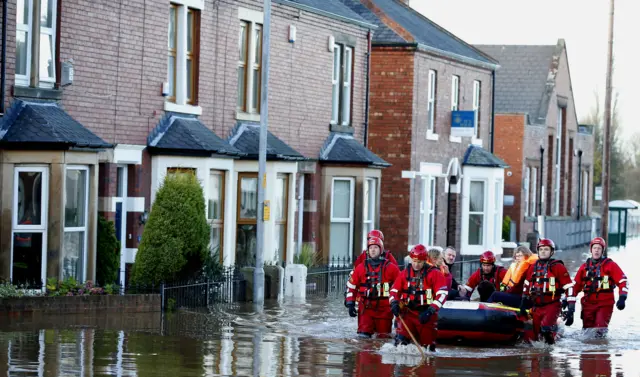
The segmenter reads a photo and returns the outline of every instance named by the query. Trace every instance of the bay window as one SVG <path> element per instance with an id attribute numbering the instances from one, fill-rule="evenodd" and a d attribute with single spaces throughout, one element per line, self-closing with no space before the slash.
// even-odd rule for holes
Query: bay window
<path id="1" fill-rule="evenodd" d="M 256 173 L 238 173 L 237 198 L 237 224 L 236 247 L 236 266 L 251 266 L 255 265 L 255 260 L 257 244 L 257 225 L 258 203 L 257 191 L 258 189 L 258 178 Z"/>
<path id="2" fill-rule="evenodd" d="M 355 180 L 352 178 L 334 177 L 332 181 L 331 195 L 330 232 L 330 245 L 329 256 L 331 259 L 336 258 L 349 258 L 353 255 L 352 251 L 353 239 L 354 217 L 354 192 Z"/>
<path id="3" fill-rule="evenodd" d="M 376 208 L 377 190 L 376 178 L 367 178 L 364 182 L 363 218 L 362 241 L 363 249 L 367 249 L 367 236 L 370 231 L 375 229 Z"/>
<path id="4" fill-rule="evenodd" d="M 73 277 L 78 281 L 84 281 L 86 278 L 86 271 L 88 208 L 89 186 L 89 171 L 87 167 L 77 166 L 71 166 L 66 168 L 65 181 L 64 228 L 64 233 L 62 263 L 62 279 Z"/>
<path id="5" fill-rule="evenodd" d="M 207 219 L 210 229 L 210 252 L 219 252 L 220 261 L 222 261 L 223 256 L 222 249 L 223 245 L 224 223 L 224 203 L 225 181 L 225 175 L 224 171 L 211 170 L 209 178 L 209 195 L 207 209 Z"/>
<path id="6" fill-rule="evenodd" d="M 469 198 L 470 196 L 469 205 L 469 225 L 468 229 L 469 233 L 469 245 L 484 245 L 485 215 L 485 203 L 486 181 L 472 180 L 470 183 Z"/>
<path id="7" fill-rule="evenodd" d="M 273 213 L 275 229 L 275 236 L 274 241 L 276 249 L 276 255 L 279 263 L 286 262 L 287 232 L 288 196 L 289 178 L 289 174 L 278 174 L 276 181 L 275 194 L 276 194 Z"/>
<path id="8" fill-rule="evenodd" d="M 435 224 L 436 178 L 430 177 L 422 180 L 422 184 L 420 206 L 420 216 L 419 243 L 426 245 L 434 245 L 435 231 Z"/>

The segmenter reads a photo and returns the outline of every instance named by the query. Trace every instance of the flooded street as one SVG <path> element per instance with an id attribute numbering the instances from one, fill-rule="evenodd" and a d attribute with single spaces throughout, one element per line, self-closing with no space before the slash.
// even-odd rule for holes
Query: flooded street
<path id="1" fill-rule="evenodd" d="M 578 304 L 574 326 L 567 328 L 561 326 L 564 335 L 553 348 L 541 345 L 486 348 L 440 346 L 436 356 L 431 356 L 419 367 L 420 355 L 414 346 L 396 348 L 390 345 L 390 340 L 355 340 L 356 320 L 349 317 L 340 297 L 333 299 L 310 299 L 305 302 L 268 302 L 260 312 L 250 304 L 219 305 L 212 313 L 189 311 L 162 314 L 130 315 L 113 315 L 103 318 L 69 316 L 61 317 L 3 319 L 0 325 L 0 376 L 261 376 L 463 376 L 640 376 L 640 323 L 640 303 L 633 289 L 635 281 L 640 281 L 640 240 L 635 239 L 625 250 L 611 251 L 609 255 L 625 270 L 631 282 L 630 298 L 624 311 L 615 310 L 607 339 L 594 340 L 581 332 L 580 308 Z M 558 253 L 556 257 L 564 260 L 573 274 L 587 255 L 585 249 Z"/>

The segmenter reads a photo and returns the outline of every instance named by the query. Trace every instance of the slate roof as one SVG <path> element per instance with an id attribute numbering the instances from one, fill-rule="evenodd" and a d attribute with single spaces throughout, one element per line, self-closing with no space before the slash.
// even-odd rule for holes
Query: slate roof
<path id="1" fill-rule="evenodd" d="M 151 152 L 169 153 L 173 154 L 190 155 L 209 156 L 213 154 L 223 155 L 236 157 L 244 154 L 219 137 L 196 118 L 193 116 L 171 113 L 167 113 L 149 135 L 147 139 L 147 146 Z"/>
<path id="2" fill-rule="evenodd" d="M 300 8 L 310 8 L 310 11 L 323 15 L 326 15 L 331 17 L 348 21 L 368 27 L 375 27 L 375 25 L 365 19 L 345 5 L 339 0 L 274 0 L 275 2 Z"/>
<path id="3" fill-rule="evenodd" d="M 247 159 L 258 159 L 259 150 L 260 128 L 260 124 L 240 122 L 233 130 L 228 140 L 230 144 L 245 154 Z M 267 147 L 266 156 L 268 160 L 305 160 L 308 159 L 269 131 L 267 133 Z"/>
<path id="4" fill-rule="evenodd" d="M 15 99 L 0 122 L 0 144 L 4 147 L 26 147 L 30 145 L 48 148 L 52 147 L 59 148 L 93 148 L 97 149 L 110 148 L 114 146 L 106 142 L 74 119 L 55 102 L 51 101 Z"/>
<path id="5" fill-rule="evenodd" d="M 468 166 L 487 167 L 504 168 L 510 168 L 503 160 L 481 147 L 476 145 L 470 145 L 465 153 L 462 164 Z"/>
<path id="6" fill-rule="evenodd" d="M 408 32 L 413 40 L 408 40 L 386 26 L 381 27 L 373 33 L 373 44 L 399 44 L 416 43 L 425 49 L 446 55 L 452 58 L 482 65 L 494 66 L 499 63 L 438 25 L 417 11 L 397 0 L 369 0 L 387 17 Z M 384 22 L 358 0 L 340 0 L 367 21 L 376 18 L 376 25 L 380 26 Z"/>
<path id="7" fill-rule="evenodd" d="M 364 164 L 369 166 L 384 167 L 388 167 L 392 165 L 385 161 L 356 140 L 352 135 L 332 132 L 326 141 L 320 152 L 320 161 L 340 163 L 345 163 Z"/>
<path id="8" fill-rule="evenodd" d="M 556 78 L 552 68 L 554 57 L 557 53 L 557 45 L 476 45 L 476 47 L 500 61 L 500 68 L 496 71 L 495 84 L 495 112 L 500 113 L 527 113 L 531 124 L 545 124 L 548 100 L 544 94 L 549 90 L 548 83 L 552 88 L 556 81 L 548 82 L 551 77 Z"/>

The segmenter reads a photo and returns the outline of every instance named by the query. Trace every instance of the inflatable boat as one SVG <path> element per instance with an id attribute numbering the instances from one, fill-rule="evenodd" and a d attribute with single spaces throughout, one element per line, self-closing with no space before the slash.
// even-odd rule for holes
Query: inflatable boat
<path id="1" fill-rule="evenodd" d="M 521 339 L 524 332 L 526 318 L 519 313 L 519 309 L 506 306 L 500 304 L 469 301 L 447 301 L 439 311 L 438 320 L 438 341 L 444 343 L 491 343 L 495 344 L 514 343 Z"/>

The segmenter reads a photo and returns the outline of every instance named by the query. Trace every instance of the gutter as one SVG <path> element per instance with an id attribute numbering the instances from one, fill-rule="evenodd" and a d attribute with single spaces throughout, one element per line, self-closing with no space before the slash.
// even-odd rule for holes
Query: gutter
<path id="1" fill-rule="evenodd" d="M 273 0 L 273 2 L 288 6 L 320 15 L 330 18 L 349 23 L 364 27 L 370 29 L 376 29 L 379 27 L 377 25 L 369 23 L 365 21 L 361 21 L 339 15 L 313 7 L 302 4 L 288 0 Z"/>
<path id="2" fill-rule="evenodd" d="M 495 122 L 495 70 L 496 69 L 492 70 L 492 92 L 491 115 L 491 119 L 490 140 L 490 151 L 493 155 L 494 151 L 494 144 Z"/>
<path id="3" fill-rule="evenodd" d="M 0 115 L 4 115 L 5 111 L 5 102 L 6 72 L 6 50 L 7 28 L 7 14 L 8 0 L 3 0 L 2 21 L 2 46 L 1 55 L 0 92 Z"/>
<path id="4" fill-rule="evenodd" d="M 367 148 L 368 144 L 368 136 L 369 118 L 370 96 L 370 74 L 372 46 L 372 32 L 373 31 L 369 30 L 367 35 L 368 45 L 367 56 L 366 71 L 366 75 L 365 112 L 364 135 L 364 147 Z"/>
<path id="5" fill-rule="evenodd" d="M 420 43 L 417 44 L 419 49 L 439 55 L 456 60 L 463 63 L 492 70 L 496 70 L 500 67 L 499 64 L 485 62 L 450 52 L 439 49 Z"/>

